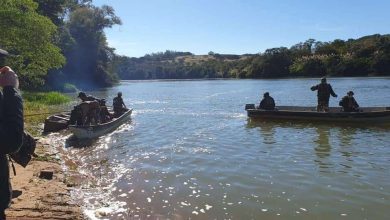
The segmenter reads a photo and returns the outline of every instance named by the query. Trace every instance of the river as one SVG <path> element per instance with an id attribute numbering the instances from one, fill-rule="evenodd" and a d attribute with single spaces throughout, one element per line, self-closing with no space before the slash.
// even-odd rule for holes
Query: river
<path id="1" fill-rule="evenodd" d="M 278 105 L 316 106 L 316 93 L 309 90 L 310 86 L 318 83 L 320 79 L 280 79 L 275 80 L 213 80 L 191 81 L 123 81 L 116 87 L 94 92 L 93 94 L 111 101 L 118 91 L 122 92 L 126 105 L 134 109 L 131 121 L 123 125 L 114 132 L 98 139 L 86 142 L 72 141 L 67 134 L 57 139 L 64 142 L 65 154 L 77 164 L 77 169 L 83 176 L 81 185 L 74 190 L 73 196 L 84 205 L 86 214 L 92 219 L 387 219 L 390 212 L 390 125 L 369 126 L 303 122 L 258 122 L 249 120 L 244 109 L 246 103 L 258 103 L 264 92 L 268 91 Z M 331 98 L 330 105 L 337 106 L 339 100 L 350 90 L 354 91 L 356 99 L 361 106 L 390 106 L 390 78 L 330 78 L 330 82 L 339 98 Z"/>

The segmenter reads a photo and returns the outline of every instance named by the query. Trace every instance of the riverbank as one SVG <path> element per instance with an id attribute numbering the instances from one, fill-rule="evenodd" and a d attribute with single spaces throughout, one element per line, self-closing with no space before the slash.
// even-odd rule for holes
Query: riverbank
<path id="1" fill-rule="evenodd" d="M 32 159 L 26 169 L 15 163 L 16 172 L 16 176 L 12 174 L 11 168 L 11 179 L 13 190 L 13 197 L 11 206 L 6 212 L 7 218 L 38 219 L 83 219 L 82 212 L 80 206 L 73 202 L 70 193 L 74 184 L 69 181 L 71 178 L 63 169 L 60 159 L 56 156 L 58 152 L 55 146 L 46 138 L 40 138 L 35 153 L 39 156 Z M 40 178 L 40 172 L 44 170 L 53 172 L 53 179 Z"/>
<path id="2" fill-rule="evenodd" d="M 13 189 L 13 197 L 11 206 L 6 212 L 7 218 L 16 219 L 83 219 L 82 211 L 79 205 L 72 201 L 71 190 L 74 185 L 71 180 L 72 176 L 64 168 L 62 159 L 59 152 L 62 148 L 49 137 L 41 137 L 43 129 L 42 124 L 47 116 L 52 112 L 63 111 L 69 108 L 72 99 L 68 96 L 57 92 L 23 92 L 25 125 L 25 130 L 31 133 L 35 138 L 39 138 L 35 152 L 37 156 L 32 159 L 25 169 L 14 162 L 16 170 L 15 176 L 10 165 L 10 176 Z M 40 178 L 41 171 L 49 171 L 53 173 L 53 177 L 48 179 Z"/>

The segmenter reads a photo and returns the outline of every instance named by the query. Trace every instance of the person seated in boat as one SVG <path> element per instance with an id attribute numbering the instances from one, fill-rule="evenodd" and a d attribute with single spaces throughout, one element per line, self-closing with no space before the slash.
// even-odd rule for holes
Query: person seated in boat
<path id="1" fill-rule="evenodd" d="M 99 101 L 101 100 L 95 97 L 90 95 L 86 95 L 86 93 L 84 92 L 79 92 L 78 97 L 79 98 L 80 98 L 82 102 L 89 101 Z"/>
<path id="2" fill-rule="evenodd" d="M 345 95 L 339 103 L 340 106 L 342 106 L 344 112 L 359 112 L 359 106 L 357 102 L 353 96 L 354 95 L 353 91 L 349 91 L 346 96 Z"/>
<path id="3" fill-rule="evenodd" d="M 121 114 L 127 110 L 127 108 L 122 98 L 122 93 L 120 92 L 118 92 L 117 96 L 113 99 L 113 103 L 114 117 L 119 117 L 117 116 L 123 115 Z"/>
<path id="4" fill-rule="evenodd" d="M 112 115 L 111 114 L 108 110 L 107 106 L 106 105 L 106 101 L 105 99 L 101 99 L 100 102 L 100 123 L 105 123 L 111 120 L 112 119 Z"/>
<path id="5" fill-rule="evenodd" d="M 270 110 L 275 110 L 275 102 L 273 98 L 269 95 L 269 92 L 267 92 L 263 94 L 263 98 L 260 103 L 259 108 L 259 109 Z"/>
<path id="6" fill-rule="evenodd" d="M 329 110 L 329 99 L 331 94 L 333 97 L 337 97 L 337 96 L 333 90 L 331 85 L 327 83 L 327 81 L 325 77 L 324 76 L 321 80 L 321 83 L 311 87 L 312 92 L 313 91 L 317 90 L 317 96 L 318 100 L 317 111 L 320 112 L 325 111 L 323 112 L 328 112 Z"/>

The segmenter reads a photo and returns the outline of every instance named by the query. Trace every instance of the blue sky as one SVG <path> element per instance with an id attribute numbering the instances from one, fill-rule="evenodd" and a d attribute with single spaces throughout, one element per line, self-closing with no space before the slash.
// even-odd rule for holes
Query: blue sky
<path id="1" fill-rule="evenodd" d="M 270 48 L 283 46 L 288 47 L 311 38 L 321 41 L 331 41 L 335 39 L 341 39 L 358 38 L 362 36 L 374 34 L 390 34 L 390 0 L 105 0 L 104 0 L 93 0 L 94 4 L 98 6 L 105 4 L 113 7 L 116 13 L 122 20 L 123 24 L 106 30 L 109 45 L 115 48 L 118 54 L 134 57 L 139 57 L 148 53 L 159 52 L 167 50 L 186 51 L 198 54 L 206 54 L 210 51 L 231 54 L 258 53 Z"/>

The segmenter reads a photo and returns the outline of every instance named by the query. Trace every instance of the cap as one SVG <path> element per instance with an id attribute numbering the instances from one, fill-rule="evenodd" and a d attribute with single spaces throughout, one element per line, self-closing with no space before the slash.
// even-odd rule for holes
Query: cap
<path id="1" fill-rule="evenodd" d="M 348 93 L 346 94 L 350 95 L 354 95 L 354 92 L 352 91 L 348 91 Z"/>
<path id="2" fill-rule="evenodd" d="M 122 92 L 118 92 L 117 96 L 118 94 L 118 96 L 122 96 Z"/>
<path id="3" fill-rule="evenodd" d="M 79 92 L 78 97 L 85 97 L 87 95 L 83 92 Z"/>
<path id="4" fill-rule="evenodd" d="M 269 96 L 269 92 L 265 92 L 264 94 L 265 98 L 267 96 Z"/>

